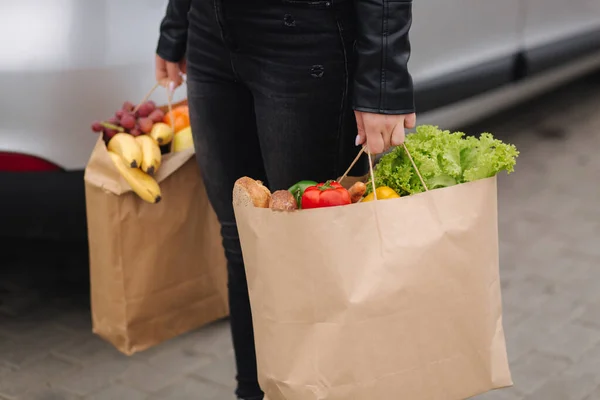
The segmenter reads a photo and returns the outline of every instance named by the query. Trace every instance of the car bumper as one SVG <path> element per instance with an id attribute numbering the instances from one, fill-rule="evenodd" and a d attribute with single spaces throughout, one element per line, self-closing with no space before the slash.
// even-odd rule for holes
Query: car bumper
<path id="1" fill-rule="evenodd" d="M 83 170 L 78 171 L 26 172 L 0 172 L 0 187 L 4 188 L 0 197 L 0 237 L 8 237 L 39 238 L 77 240 L 87 238 L 86 214 Z"/>

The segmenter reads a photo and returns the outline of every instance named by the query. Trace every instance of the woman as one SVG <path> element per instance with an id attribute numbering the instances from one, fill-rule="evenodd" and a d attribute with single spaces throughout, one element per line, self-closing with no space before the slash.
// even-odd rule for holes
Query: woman
<path id="1" fill-rule="evenodd" d="M 232 188 L 238 177 L 247 176 L 264 181 L 273 190 L 287 188 L 301 179 L 326 180 L 340 176 L 364 143 L 373 155 L 404 141 L 404 129 L 415 126 L 412 83 L 407 67 L 410 49 L 408 34 L 411 22 L 411 1 L 373 0 L 170 0 L 161 28 L 156 60 L 157 81 L 172 88 L 182 84 L 182 74 L 187 73 L 188 100 L 198 163 L 204 179 L 208 195 L 222 226 L 223 242 L 228 262 L 229 295 L 232 333 L 237 367 L 237 397 L 248 400 L 262 399 L 263 395 L 258 384 L 250 305 L 242 256 L 232 206 Z"/>

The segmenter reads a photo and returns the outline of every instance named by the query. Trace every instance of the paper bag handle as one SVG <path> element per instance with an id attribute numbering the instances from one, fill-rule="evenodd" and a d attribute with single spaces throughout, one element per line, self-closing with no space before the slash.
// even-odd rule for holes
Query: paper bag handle
<path id="1" fill-rule="evenodd" d="M 147 101 L 153 93 L 160 85 L 157 81 L 155 84 L 138 104 L 134 108 L 133 112 L 137 111 L 141 105 Z M 167 86 L 166 90 L 167 92 L 167 100 L 168 112 L 170 116 L 172 116 L 172 93 Z M 175 135 L 175 123 L 174 118 L 171 117 L 170 120 L 172 130 Z M 173 139 L 170 144 L 169 152 L 173 150 L 172 148 L 174 141 Z"/>
<path id="2" fill-rule="evenodd" d="M 408 149 L 404 142 L 402 145 L 411 163 L 423 186 L 426 192 L 429 190 L 425 182 Z M 349 167 L 339 180 L 340 184 L 344 180 L 366 150 L 366 145 L 362 147 L 362 148 Z M 369 160 L 369 172 L 370 174 L 374 199 L 377 200 L 377 196 L 375 184 L 375 180 L 371 153 L 367 152 Z"/>

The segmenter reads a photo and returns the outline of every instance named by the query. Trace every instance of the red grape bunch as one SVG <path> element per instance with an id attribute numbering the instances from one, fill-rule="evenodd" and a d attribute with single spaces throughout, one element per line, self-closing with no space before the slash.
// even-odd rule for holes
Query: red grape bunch
<path id="1" fill-rule="evenodd" d="M 121 109 L 117 111 L 113 117 L 105 121 L 97 121 L 93 123 L 91 127 L 92 131 L 103 134 L 104 141 L 110 140 L 116 133 L 121 132 L 129 133 L 133 136 L 150 133 L 154 124 L 162 121 L 165 115 L 163 111 L 157 107 L 153 101 L 147 101 L 141 104 L 136 108 L 133 103 L 128 101 L 123 104 Z"/>

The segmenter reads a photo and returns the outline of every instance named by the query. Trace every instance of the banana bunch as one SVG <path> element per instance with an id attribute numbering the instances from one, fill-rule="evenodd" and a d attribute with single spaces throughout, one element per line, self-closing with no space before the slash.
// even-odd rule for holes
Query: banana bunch
<path id="1" fill-rule="evenodd" d="M 116 168 L 137 195 L 145 201 L 152 203 L 158 203 L 161 199 L 161 193 L 159 185 L 152 176 L 156 173 L 161 164 L 161 152 L 158 144 L 151 136 L 143 134 L 136 137 L 126 133 L 118 133 L 110 139 L 107 146 L 108 152 Z"/>
<path id="2" fill-rule="evenodd" d="M 160 167 L 162 158 L 160 148 L 157 143 L 154 139 L 147 135 L 141 135 L 135 138 L 135 139 L 141 150 L 141 162 L 140 166 L 141 170 L 145 172 L 150 175 L 154 175 Z"/>
<path id="3" fill-rule="evenodd" d="M 170 126 L 163 122 L 158 122 L 153 125 L 149 135 L 155 142 L 162 146 L 167 144 L 171 142 L 174 136 L 174 131 Z"/>

